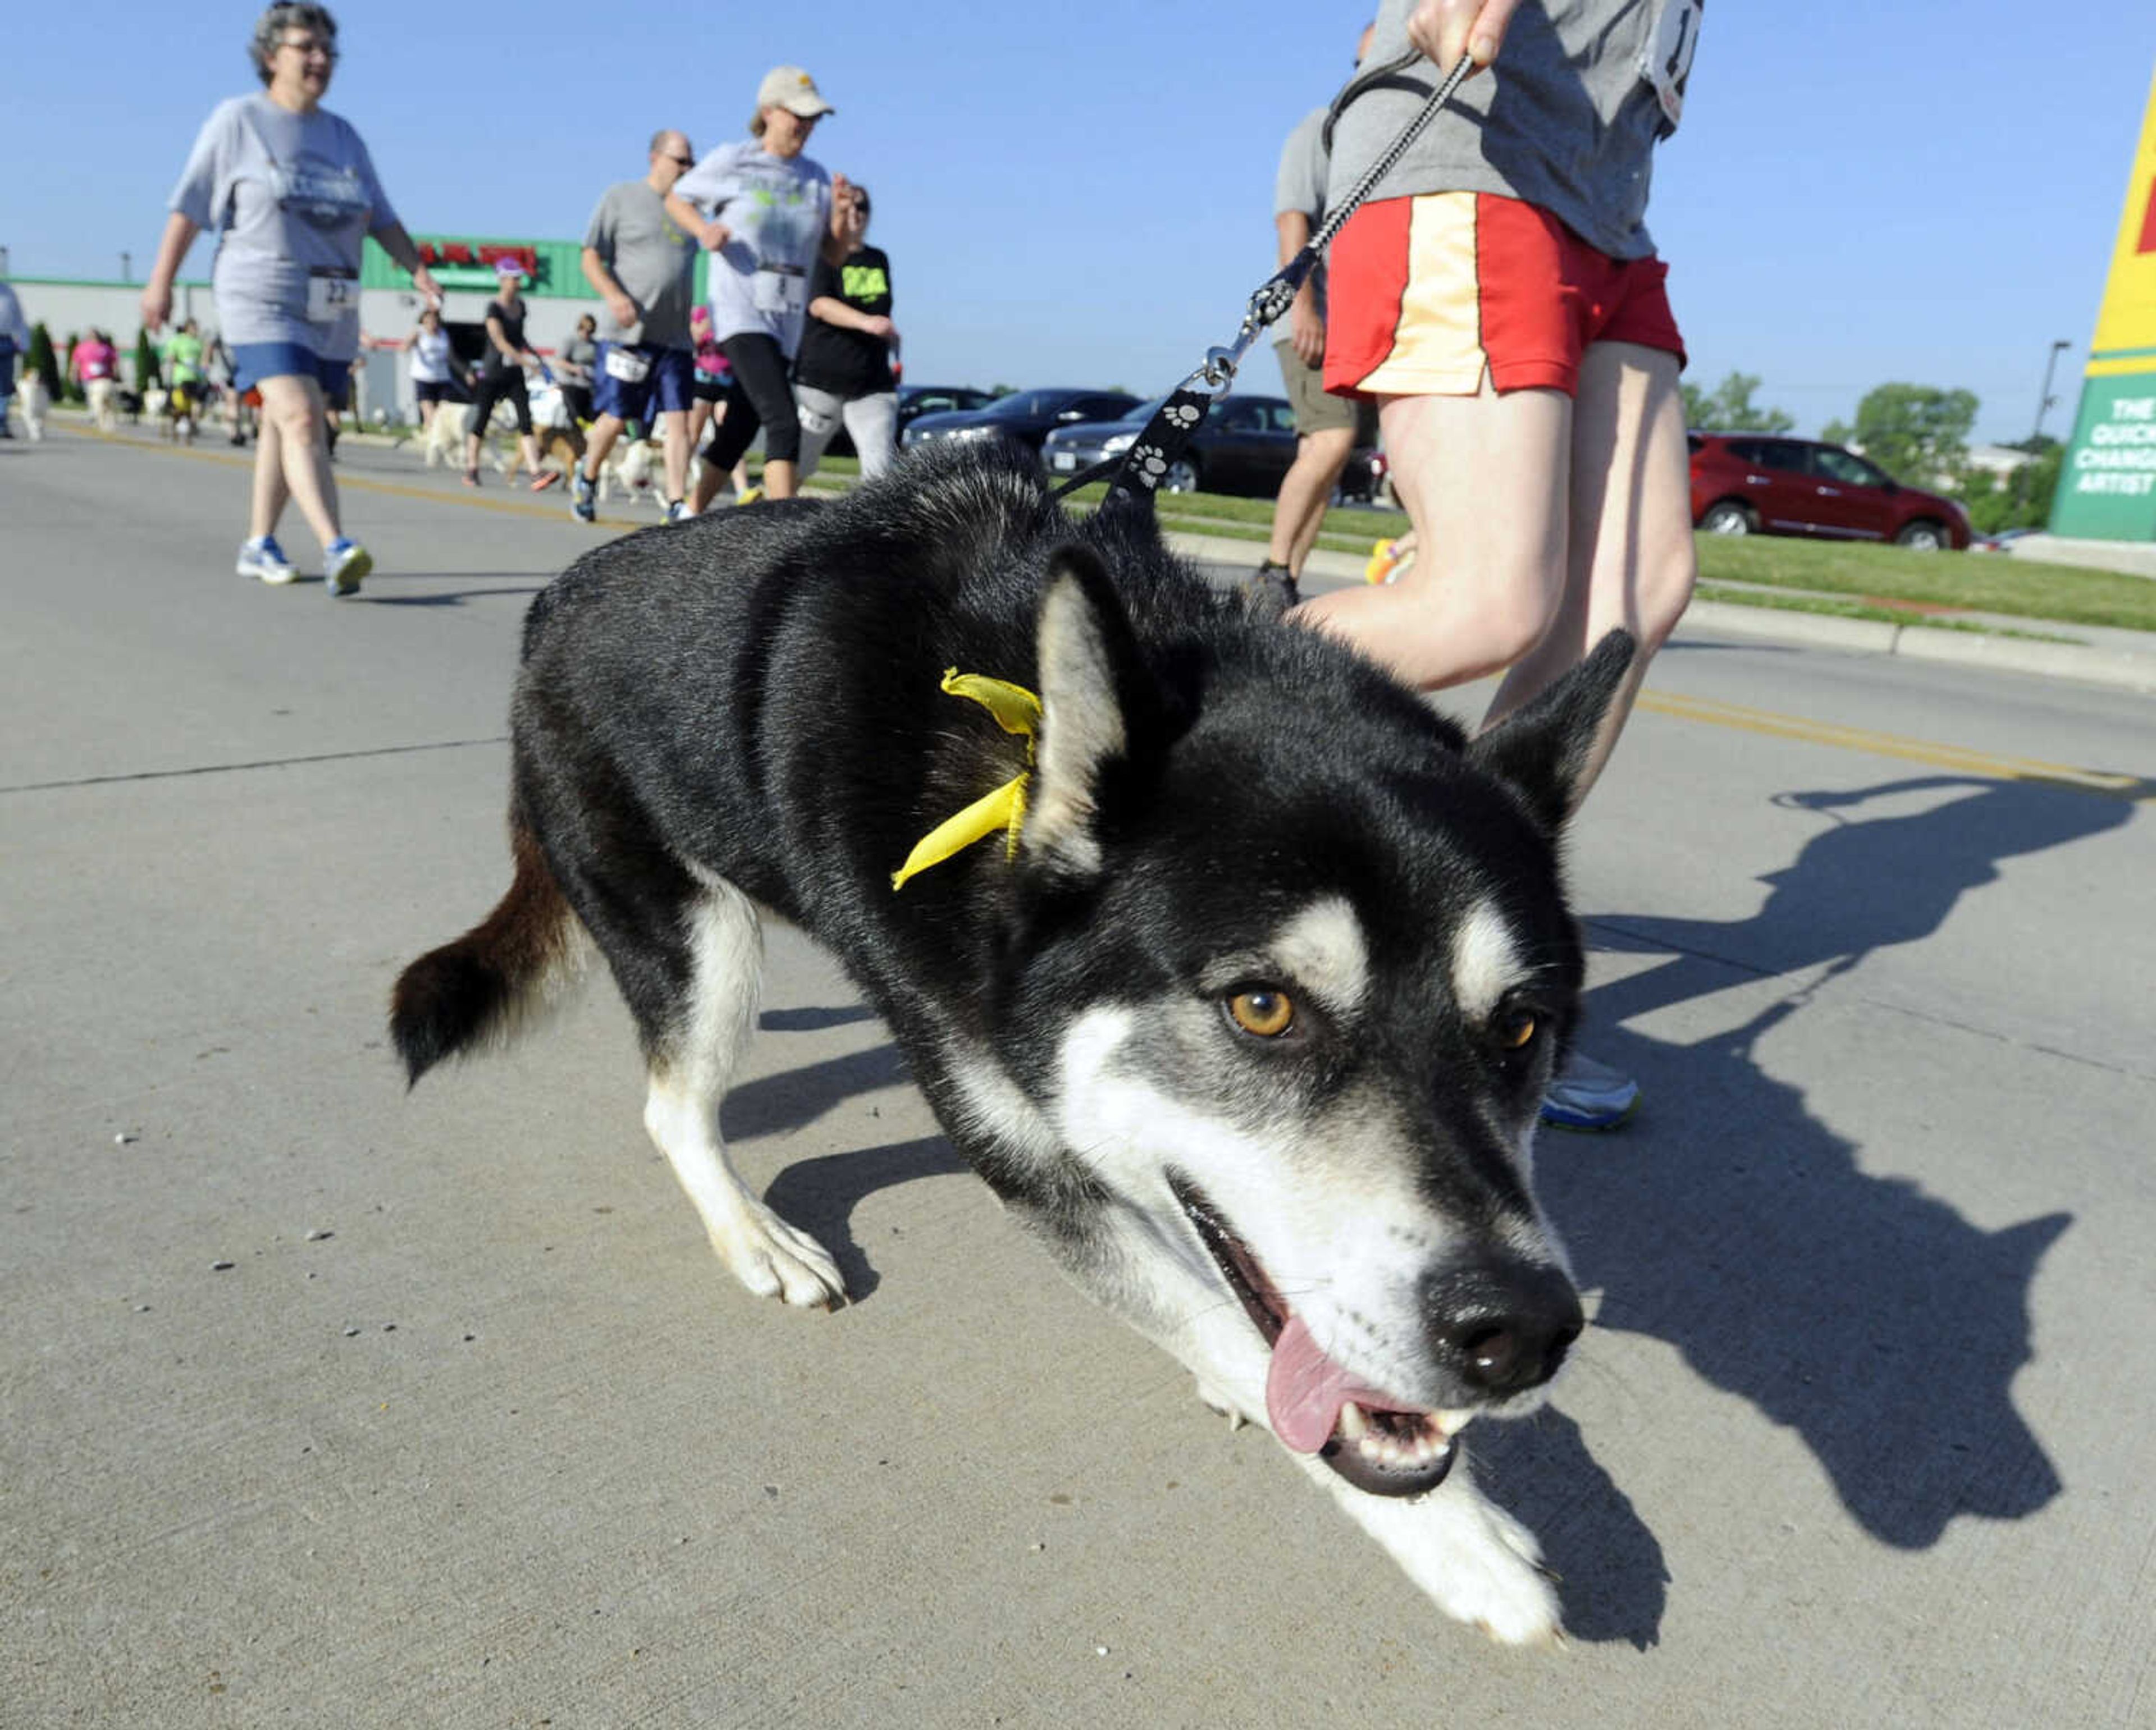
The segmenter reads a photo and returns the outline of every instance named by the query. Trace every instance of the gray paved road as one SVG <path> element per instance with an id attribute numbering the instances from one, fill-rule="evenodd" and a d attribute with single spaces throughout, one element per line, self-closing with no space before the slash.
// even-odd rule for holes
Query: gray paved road
<path id="1" fill-rule="evenodd" d="M 779 933 L 764 1036 L 726 1117 L 740 1159 L 779 1206 L 836 1244 L 861 1302 L 829 1318 L 759 1307 L 729 1283 L 638 1124 L 639 1072 L 624 1015 L 600 990 L 514 1052 L 403 1093 L 378 1028 L 393 970 L 480 912 L 501 887 L 504 699 L 524 600 L 581 542 L 557 506 L 460 491 L 387 453 L 353 457 L 349 514 L 384 565 L 356 605 L 231 576 L 244 472 L 223 460 L 62 438 L 0 452 L 0 1071 L 8 1108 L 0 1137 L 0 1722 L 13 1725 L 1296 1725 L 1367 1719 L 1567 1726 L 2146 1724 L 2156 1720 L 2152 1304 L 2156 997 L 2150 990 L 2156 711 L 2146 699 L 1939 667 L 1687 637 L 1674 647 L 1574 845 L 1578 898 L 1596 941 L 1593 1048 L 1644 1077 L 1650 1103 L 1622 1136 L 1544 1141 L 1544 1185 L 1599 1313 L 1551 1412 L 1479 1441 L 1498 1496 L 1539 1531 L 1565 1580 L 1569 1652 L 1507 1655 L 1441 1621 L 1257 1434 L 1226 1435 L 1173 1365 L 1084 1305 L 958 1169 L 872 1020 L 826 962 Z"/>

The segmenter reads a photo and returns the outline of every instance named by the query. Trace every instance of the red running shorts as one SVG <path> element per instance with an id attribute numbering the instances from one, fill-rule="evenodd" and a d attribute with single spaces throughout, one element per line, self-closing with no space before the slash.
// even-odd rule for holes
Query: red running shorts
<path id="1" fill-rule="evenodd" d="M 1457 192 L 1385 200 L 1359 207 L 1333 240 L 1327 264 L 1328 315 L 1323 381 L 1328 392 L 1346 396 L 1477 394 L 1486 368 L 1497 392 L 1544 386 L 1573 394 L 1582 355 L 1593 342 L 1624 341 L 1675 353 L 1685 353 L 1666 293 L 1666 265 L 1656 258 L 1613 260 L 1536 205 L 1489 193 Z"/>

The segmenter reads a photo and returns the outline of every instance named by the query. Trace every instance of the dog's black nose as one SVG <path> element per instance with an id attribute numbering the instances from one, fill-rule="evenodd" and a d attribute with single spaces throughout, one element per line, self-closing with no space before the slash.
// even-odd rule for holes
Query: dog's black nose
<path id="1" fill-rule="evenodd" d="M 1476 1394 L 1496 1399 L 1530 1390 L 1550 1379 L 1584 1328 L 1584 1319 L 1577 1293 L 1568 1278 L 1554 1267 L 1507 1259 L 1454 1265 L 1431 1275 L 1424 1282 L 1425 1310 L 1441 1359 Z"/>

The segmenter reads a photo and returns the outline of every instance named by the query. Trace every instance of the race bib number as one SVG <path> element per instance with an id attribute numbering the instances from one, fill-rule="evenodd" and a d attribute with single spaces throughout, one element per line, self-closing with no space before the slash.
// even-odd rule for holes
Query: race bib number
<path id="1" fill-rule="evenodd" d="M 1701 0 L 1662 0 L 1655 27 L 1636 63 L 1641 78 L 1653 88 L 1666 121 L 1665 131 L 1674 131 L 1681 120 L 1685 89 L 1697 39 L 1702 10 Z"/>
<path id="2" fill-rule="evenodd" d="M 604 366 L 608 376 L 624 383 L 634 384 L 643 382 L 649 374 L 651 363 L 649 356 L 628 347 L 609 345 Z"/>
<path id="3" fill-rule="evenodd" d="M 319 271 L 311 273 L 308 278 L 307 320 L 315 324 L 331 322 L 357 310 L 358 301 L 358 284 L 353 277 Z"/>
<path id="4" fill-rule="evenodd" d="M 753 292 L 754 304 L 759 313 L 788 317 L 805 310 L 808 280 L 806 274 L 798 269 L 766 264 L 759 267 L 755 275 Z"/>

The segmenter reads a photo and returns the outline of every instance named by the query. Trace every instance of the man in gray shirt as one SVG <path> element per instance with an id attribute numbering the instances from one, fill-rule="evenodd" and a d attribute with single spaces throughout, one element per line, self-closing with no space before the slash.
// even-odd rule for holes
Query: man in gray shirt
<path id="1" fill-rule="evenodd" d="M 665 198 L 696 158 L 684 134 L 670 129 L 655 133 L 649 144 L 647 176 L 608 187 L 590 219 L 581 255 L 583 273 L 607 309 L 600 324 L 593 389 L 596 415 L 583 463 L 572 482 L 572 513 L 587 523 L 595 517 L 596 476 L 627 421 L 659 430 L 665 446 L 664 468 L 668 521 L 682 519 L 689 459 L 688 412 L 692 397 L 693 351 L 690 326 L 696 243 L 666 212 Z"/>
<path id="2" fill-rule="evenodd" d="M 1325 345 L 1325 274 L 1321 262 L 1297 290 L 1284 334 L 1274 344 L 1286 391 L 1293 407 L 1297 439 L 1296 454 L 1278 490 L 1266 558 L 1259 567 L 1254 583 L 1281 596 L 1290 606 L 1300 601 L 1299 580 L 1335 489 L 1356 448 L 1378 441 L 1375 407 L 1326 392 L 1322 371 Z M 1326 108 L 1308 113 L 1289 136 L 1279 161 L 1273 207 L 1279 264 L 1285 265 L 1299 255 L 1325 216 L 1329 153 L 1325 141 Z M 1359 62 L 1372 32 L 1365 27 L 1357 51 Z"/>

